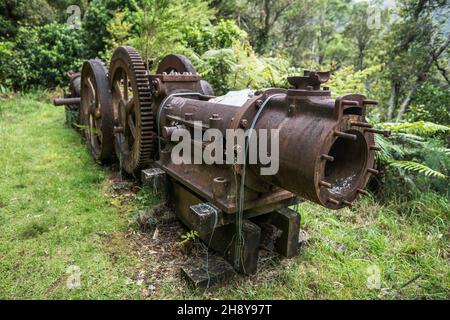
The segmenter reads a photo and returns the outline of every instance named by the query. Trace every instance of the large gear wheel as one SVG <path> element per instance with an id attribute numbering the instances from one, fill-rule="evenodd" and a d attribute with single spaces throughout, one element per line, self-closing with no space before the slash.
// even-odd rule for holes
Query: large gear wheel
<path id="1" fill-rule="evenodd" d="M 175 73 L 173 72 L 182 74 L 188 72 L 188 73 L 197 74 L 197 72 L 194 66 L 190 60 L 186 57 L 182 55 L 176 54 L 170 54 L 163 58 L 159 64 L 156 73 L 161 74 L 165 73 L 168 74 Z M 213 89 L 209 83 L 205 80 L 200 80 L 198 84 L 197 90 L 202 93 L 209 96 L 214 96 L 215 94 Z"/>
<path id="2" fill-rule="evenodd" d="M 188 58 L 182 55 L 174 54 L 170 54 L 163 58 L 159 64 L 157 70 L 157 74 L 161 74 L 165 73 L 169 74 L 173 72 L 182 73 L 188 72 L 193 74 L 197 73 L 196 69 Z"/>
<path id="3" fill-rule="evenodd" d="M 111 161 L 114 153 L 114 113 L 111 94 L 108 77 L 104 65 L 101 61 L 97 59 L 86 61 L 83 66 L 81 76 L 81 106 L 80 119 L 88 147 L 94 159 L 104 163 Z"/>
<path id="4" fill-rule="evenodd" d="M 126 46 L 121 46 L 115 50 L 111 59 L 109 72 L 112 91 L 114 109 L 116 113 L 116 151 L 122 168 L 129 174 L 134 174 L 149 165 L 154 156 L 155 146 L 154 120 L 152 106 L 152 92 L 147 69 L 141 57 L 134 48 Z"/>

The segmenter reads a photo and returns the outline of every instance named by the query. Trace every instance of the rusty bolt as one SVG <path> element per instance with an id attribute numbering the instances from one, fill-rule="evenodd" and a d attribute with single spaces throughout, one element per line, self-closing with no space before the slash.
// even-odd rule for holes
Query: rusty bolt
<path id="1" fill-rule="evenodd" d="M 371 145 L 370 147 L 369 145 L 369 149 L 372 151 L 381 151 L 383 150 L 379 147 L 375 145 Z"/>
<path id="2" fill-rule="evenodd" d="M 344 200 L 343 203 L 344 204 L 350 208 L 352 208 L 353 204 L 351 202 Z"/>
<path id="3" fill-rule="evenodd" d="M 356 135 L 343 132 L 339 131 L 335 131 L 334 134 L 336 136 L 341 138 L 353 140 L 357 140 L 357 136 Z"/>
<path id="4" fill-rule="evenodd" d="M 365 128 L 372 128 L 372 125 L 366 122 L 354 121 L 350 121 L 350 125 L 353 126 Z"/>
<path id="5" fill-rule="evenodd" d="M 367 190 L 361 189 L 357 189 L 357 192 L 360 194 L 367 196 L 369 196 L 369 192 L 365 191 Z"/>
<path id="6" fill-rule="evenodd" d="M 332 162 L 335 160 L 334 157 L 330 156 L 331 155 L 322 154 L 321 157 L 322 159 L 327 161 Z"/>
<path id="7" fill-rule="evenodd" d="M 378 101 L 374 100 L 373 100 L 365 99 L 367 100 L 363 100 L 363 104 L 366 105 L 378 105 Z"/>
<path id="8" fill-rule="evenodd" d="M 321 180 L 320 182 L 319 180 L 319 186 L 327 188 L 331 188 L 332 186 L 331 184 L 325 181 Z"/>
<path id="9" fill-rule="evenodd" d="M 339 205 L 341 203 L 337 200 L 332 198 L 328 198 L 327 201 L 335 205 Z"/>
<path id="10" fill-rule="evenodd" d="M 381 130 L 372 128 L 368 128 L 363 131 L 377 134 L 381 134 L 385 136 L 385 137 L 389 137 L 391 135 L 391 131 L 389 130 Z"/>
<path id="11" fill-rule="evenodd" d="M 241 128 L 246 129 L 248 128 L 248 120 L 246 119 L 242 119 L 240 122 L 240 124 Z"/>

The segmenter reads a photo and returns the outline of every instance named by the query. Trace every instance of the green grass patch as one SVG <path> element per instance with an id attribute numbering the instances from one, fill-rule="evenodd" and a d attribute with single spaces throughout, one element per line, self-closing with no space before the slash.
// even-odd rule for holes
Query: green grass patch
<path id="1" fill-rule="evenodd" d="M 0 127 L 0 298 L 53 299 L 67 299 L 88 298 L 93 299 L 116 298 L 140 298 L 138 287 L 127 284 L 127 279 L 133 277 L 138 261 L 124 237 L 128 222 L 120 217 L 119 210 L 113 206 L 105 184 L 107 172 L 92 161 L 76 131 L 64 127 L 64 108 L 56 108 L 45 102 L 50 97 L 33 95 L 1 102 Z M 66 285 L 71 273 L 71 266 L 78 266 L 81 273 L 81 289 L 69 290 Z M 109 251 L 108 246 L 114 247 L 114 252 Z"/>

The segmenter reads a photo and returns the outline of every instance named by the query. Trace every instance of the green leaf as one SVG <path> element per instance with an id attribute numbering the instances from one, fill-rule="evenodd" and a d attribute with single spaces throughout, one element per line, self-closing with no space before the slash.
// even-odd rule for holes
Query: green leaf
<path id="1" fill-rule="evenodd" d="M 446 179 L 448 177 L 447 176 L 423 164 L 411 161 L 390 160 L 388 163 L 389 166 L 401 169 L 409 172 L 413 172 L 422 174 L 426 176 L 431 177 Z"/>
<path id="2" fill-rule="evenodd" d="M 395 123 L 381 123 L 377 125 L 384 129 L 388 129 L 393 132 L 397 132 L 416 135 L 431 135 L 437 133 L 450 132 L 450 127 L 445 125 L 441 125 L 432 122 L 419 121 L 415 122 Z"/>

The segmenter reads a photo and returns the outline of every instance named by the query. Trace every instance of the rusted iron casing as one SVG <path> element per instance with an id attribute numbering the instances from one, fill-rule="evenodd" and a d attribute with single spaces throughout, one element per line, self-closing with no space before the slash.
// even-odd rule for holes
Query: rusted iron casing
<path id="1" fill-rule="evenodd" d="M 256 208 L 272 202 L 281 201 L 297 195 L 331 209 L 337 209 L 350 205 L 363 190 L 374 171 L 374 134 L 365 119 L 366 106 L 373 103 L 361 95 L 345 95 L 333 100 L 328 88 L 320 89 L 320 84 L 326 81 L 329 75 L 325 73 L 305 72 L 305 76 L 288 79 L 294 87 L 288 90 L 278 89 L 270 89 L 259 92 L 242 106 L 235 106 L 210 102 L 193 97 L 172 97 L 167 100 L 161 114 L 159 123 L 163 141 L 167 141 L 166 148 L 161 151 L 160 164 L 178 181 L 205 198 L 218 204 L 221 209 L 229 213 L 236 212 L 236 197 L 235 173 L 242 174 L 243 166 L 221 165 L 173 165 L 170 159 L 170 151 L 174 144 L 169 141 L 175 124 L 193 130 L 195 123 L 201 121 L 203 130 L 214 128 L 221 130 L 224 134 L 227 129 L 248 129 L 253 121 L 259 108 L 266 99 L 270 98 L 255 125 L 256 133 L 261 129 L 279 129 L 279 170 L 277 174 L 264 176 L 260 175 L 261 165 L 247 165 L 245 185 L 246 209 Z"/>

